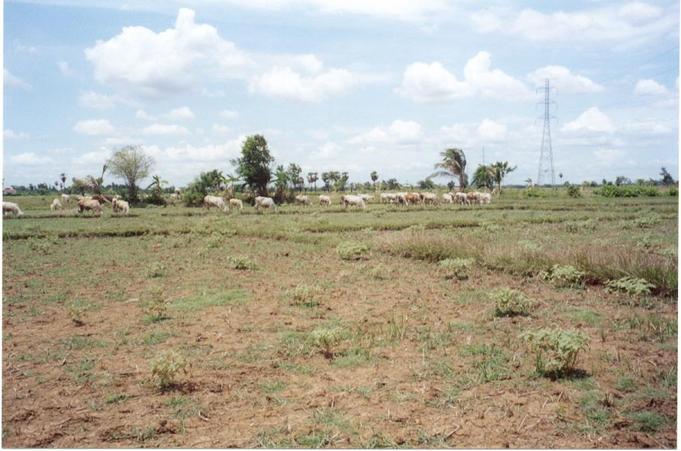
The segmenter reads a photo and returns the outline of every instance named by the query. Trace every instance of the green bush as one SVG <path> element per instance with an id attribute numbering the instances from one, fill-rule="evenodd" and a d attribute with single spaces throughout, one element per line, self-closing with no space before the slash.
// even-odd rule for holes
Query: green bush
<path id="1" fill-rule="evenodd" d="M 572 370 L 574 370 L 579 352 L 588 348 L 589 339 L 584 333 L 572 330 L 550 329 L 541 329 L 534 331 L 529 331 L 522 334 L 521 337 L 530 347 L 535 356 L 535 367 L 538 374 L 549 376 L 561 376 Z"/>
<path id="2" fill-rule="evenodd" d="M 311 343 L 320 350 L 322 351 L 326 358 L 331 358 L 333 355 L 333 347 L 340 343 L 346 336 L 346 332 L 341 327 L 322 327 L 315 329 L 311 332 L 310 337 Z"/>
<path id="3" fill-rule="evenodd" d="M 155 288 L 152 292 L 148 300 L 143 305 L 143 309 L 146 315 L 146 319 L 150 322 L 157 322 L 169 318 L 167 311 L 168 309 L 168 303 L 164 296 L 163 290 L 160 288 Z"/>
<path id="4" fill-rule="evenodd" d="M 668 194 L 668 195 L 674 197 L 678 196 L 678 188 L 677 188 L 673 186 L 669 189 Z"/>
<path id="5" fill-rule="evenodd" d="M 610 292 L 618 291 L 626 293 L 633 296 L 649 295 L 652 289 L 655 289 L 655 286 L 644 279 L 629 277 L 625 277 L 618 279 L 606 282 L 606 290 Z"/>
<path id="6" fill-rule="evenodd" d="M 524 316 L 528 315 L 534 303 L 529 298 L 519 291 L 507 288 L 502 288 L 492 293 L 491 298 L 495 303 L 495 316 L 499 317 L 510 316 Z"/>
<path id="7" fill-rule="evenodd" d="M 468 258 L 450 258 L 439 261 L 438 266 L 445 275 L 445 278 L 450 279 L 466 280 L 469 276 L 469 272 L 474 262 L 474 259 Z"/>
<path id="8" fill-rule="evenodd" d="M 187 372 L 187 362 L 184 357 L 172 350 L 163 352 L 152 361 L 151 364 L 152 378 L 156 379 L 158 387 L 162 390 L 166 390 L 176 383 L 176 379 L 179 374 Z"/>
<path id="9" fill-rule="evenodd" d="M 290 301 L 291 305 L 307 307 L 314 307 L 320 305 L 321 290 L 316 287 L 301 284 L 290 290 L 285 293 L 285 297 Z"/>
<path id="10" fill-rule="evenodd" d="M 582 195 L 580 187 L 576 185 L 569 185 L 567 189 L 567 193 L 569 197 L 575 198 L 579 198 L 583 196 Z"/>
<path id="11" fill-rule="evenodd" d="M 654 186 L 638 185 L 606 185 L 592 192 L 603 197 L 640 197 L 644 196 L 651 197 L 657 196 L 661 193 Z"/>
<path id="12" fill-rule="evenodd" d="M 336 249 L 336 251 L 339 257 L 344 260 L 358 260 L 363 259 L 368 257 L 369 248 L 366 244 L 358 242 L 352 241 L 344 241 L 339 243 Z"/>
<path id="13" fill-rule="evenodd" d="M 543 279 L 552 283 L 557 287 L 581 287 L 585 273 L 576 269 L 574 266 L 568 265 L 561 265 L 555 264 L 547 271 L 542 271 L 540 275 Z"/>

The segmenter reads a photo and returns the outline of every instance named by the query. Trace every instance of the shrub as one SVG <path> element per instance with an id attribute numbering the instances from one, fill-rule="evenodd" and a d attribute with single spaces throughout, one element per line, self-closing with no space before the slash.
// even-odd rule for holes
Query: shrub
<path id="1" fill-rule="evenodd" d="M 344 260 L 359 260 L 368 257 L 369 248 L 366 244 L 358 242 L 352 241 L 344 241 L 339 243 L 336 249 L 336 251 L 340 258 Z"/>
<path id="2" fill-rule="evenodd" d="M 534 331 L 529 331 L 522 334 L 521 337 L 530 347 L 535 354 L 535 367 L 537 372 L 543 375 L 556 377 L 565 374 L 574 369 L 579 352 L 588 348 L 588 338 L 584 333 L 572 330 L 550 329 L 541 329 Z"/>
<path id="3" fill-rule="evenodd" d="M 153 290 L 149 299 L 143 306 L 144 311 L 147 316 L 147 319 L 151 322 L 157 322 L 168 318 L 167 309 L 167 302 L 164 296 L 163 289 L 158 288 Z"/>
<path id="4" fill-rule="evenodd" d="M 166 266 L 159 262 L 152 262 L 148 267 L 148 272 L 147 270 L 148 277 L 153 278 L 163 277 L 165 274 Z"/>
<path id="5" fill-rule="evenodd" d="M 629 277 L 625 277 L 618 279 L 606 282 L 606 290 L 610 292 L 618 291 L 626 293 L 633 296 L 649 295 L 655 286 L 644 279 Z"/>
<path id="6" fill-rule="evenodd" d="M 68 312 L 69 316 L 73 322 L 76 326 L 80 326 L 84 325 L 84 312 L 89 309 L 86 304 L 81 301 L 72 301 L 68 306 Z"/>
<path id="7" fill-rule="evenodd" d="M 163 352 L 153 360 L 151 364 L 152 378 L 157 379 L 157 385 L 162 390 L 166 390 L 176 383 L 176 377 L 181 373 L 187 373 L 187 363 L 184 357 L 172 350 Z"/>
<path id="8" fill-rule="evenodd" d="M 333 353 L 332 348 L 339 343 L 345 338 L 344 330 L 339 327 L 322 327 L 313 330 L 310 335 L 310 339 L 313 345 L 322 351 L 325 357 L 329 358 L 333 357 Z"/>
<path id="9" fill-rule="evenodd" d="M 501 317 L 506 316 L 528 315 L 533 303 L 529 298 L 519 291 L 507 288 L 503 288 L 492 293 L 491 297 L 495 302 L 495 316 Z"/>
<path id="10" fill-rule="evenodd" d="M 455 278 L 459 280 L 464 280 L 468 279 L 470 270 L 474 261 L 472 258 L 449 258 L 440 261 L 438 264 L 447 279 L 451 279 Z"/>
<path id="11" fill-rule="evenodd" d="M 675 187 L 671 187 L 668 192 L 668 195 L 671 196 L 675 197 L 678 196 L 678 189 Z"/>
<path id="12" fill-rule="evenodd" d="M 555 264 L 547 271 L 542 271 L 540 275 L 543 279 L 552 283 L 557 287 L 577 287 L 581 286 L 585 273 L 576 269 L 574 266 L 568 265 L 561 265 Z"/>
<path id="13" fill-rule="evenodd" d="M 286 291 L 285 295 L 290 301 L 291 305 L 307 307 L 314 307 L 320 305 L 320 290 L 316 287 L 315 287 L 302 284 L 297 286 L 294 289 Z"/>
<path id="14" fill-rule="evenodd" d="M 574 198 L 579 198 L 583 196 L 579 187 L 575 185 L 572 185 L 568 186 L 567 191 L 568 196 Z"/>
<path id="15" fill-rule="evenodd" d="M 252 260 L 247 257 L 241 256 L 231 256 L 227 258 L 231 268 L 237 270 L 257 270 L 257 265 Z"/>
<path id="16" fill-rule="evenodd" d="M 380 280 L 388 280 L 390 277 L 389 269 L 383 264 L 379 264 L 369 269 L 369 274 L 373 279 Z"/>
<path id="17" fill-rule="evenodd" d="M 653 186 L 637 185 L 606 185 L 592 192 L 603 197 L 637 197 L 646 196 L 651 197 L 658 196 L 659 194 L 658 190 Z"/>

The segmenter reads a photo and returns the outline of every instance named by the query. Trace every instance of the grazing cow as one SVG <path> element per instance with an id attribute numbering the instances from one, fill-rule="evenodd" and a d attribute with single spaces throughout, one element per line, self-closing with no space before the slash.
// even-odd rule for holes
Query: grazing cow
<path id="1" fill-rule="evenodd" d="M 467 197 L 469 204 L 479 204 L 480 202 L 480 197 L 479 197 L 481 193 L 477 192 L 473 191 L 475 192 L 471 192 L 467 193 Z"/>
<path id="2" fill-rule="evenodd" d="M 3 200 L 3 215 L 6 214 L 11 214 L 16 217 L 20 217 L 24 215 L 22 211 L 19 207 L 18 204 L 11 202 L 4 202 Z"/>
<path id="3" fill-rule="evenodd" d="M 100 203 L 98 200 L 90 198 L 82 198 L 78 203 L 78 212 L 81 213 L 87 210 L 95 213 L 100 217 L 102 213 L 102 208 Z"/>
<path id="4" fill-rule="evenodd" d="M 234 208 L 238 208 L 240 210 L 244 209 L 243 208 L 243 203 L 240 199 L 234 198 L 233 198 L 229 200 L 229 206 Z"/>
<path id="5" fill-rule="evenodd" d="M 257 196 L 255 199 L 255 207 L 258 212 L 260 208 L 269 209 L 276 211 L 277 207 L 274 201 L 271 197 Z"/>
<path id="6" fill-rule="evenodd" d="M 346 208 L 350 205 L 358 206 L 363 209 L 367 209 L 363 198 L 359 196 L 355 195 L 343 195 L 340 199 L 341 204 Z"/>
<path id="7" fill-rule="evenodd" d="M 71 200 L 71 196 L 66 194 L 61 194 L 61 202 L 64 204 L 69 204 Z"/>
<path id="8" fill-rule="evenodd" d="M 433 193 L 420 193 L 420 195 L 421 199 L 424 204 L 429 204 L 436 205 L 437 203 L 437 195 Z"/>
<path id="9" fill-rule="evenodd" d="M 491 203 L 492 195 L 489 193 L 478 193 L 479 201 L 482 204 L 489 204 Z"/>
<path id="10" fill-rule="evenodd" d="M 208 209 L 215 207 L 222 210 L 223 212 L 227 212 L 229 208 L 222 197 L 206 195 L 203 200 L 203 206 Z"/>
<path id="11" fill-rule="evenodd" d="M 463 192 L 458 192 L 456 193 L 455 194 L 455 199 L 457 203 L 462 205 L 466 205 L 470 203 L 467 194 Z"/>
<path id="12" fill-rule="evenodd" d="M 398 196 L 399 202 L 400 204 L 409 205 L 415 205 L 421 203 L 421 197 L 419 193 L 399 193 Z"/>
<path id="13" fill-rule="evenodd" d="M 116 198 L 115 197 L 112 201 L 112 209 L 114 213 L 123 213 L 124 215 L 128 215 L 129 213 L 129 203 L 123 200 Z"/>
<path id="14" fill-rule="evenodd" d="M 360 197 L 366 202 L 364 203 L 369 203 L 370 200 L 373 200 L 374 196 L 373 195 L 365 194 L 359 194 L 359 198 Z"/>
<path id="15" fill-rule="evenodd" d="M 381 203 L 395 203 L 397 200 L 397 194 L 391 193 L 381 193 L 380 195 L 380 199 Z"/>
<path id="16" fill-rule="evenodd" d="M 326 195 L 320 195 L 319 198 L 319 202 L 320 206 L 330 206 L 331 204 L 331 200 L 330 196 Z"/>
<path id="17" fill-rule="evenodd" d="M 296 195 L 295 198 L 295 203 L 298 204 L 306 205 L 310 205 L 310 201 L 308 196 L 306 195 Z"/>
<path id="18" fill-rule="evenodd" d="M 443 193 L 442 195 L 442 199 L 443 203 L 448 204 L 450 204 L 454 202 L 454 196 L 450 193 Z"/>
<path id="19" fill-rule="evenodd" d="M 58 198 L 55 198 L 52 202 L 50 206 L 50 210 L 52 211 L 61 210 L 63 209 L 62 203 L 60 202 Z"/>

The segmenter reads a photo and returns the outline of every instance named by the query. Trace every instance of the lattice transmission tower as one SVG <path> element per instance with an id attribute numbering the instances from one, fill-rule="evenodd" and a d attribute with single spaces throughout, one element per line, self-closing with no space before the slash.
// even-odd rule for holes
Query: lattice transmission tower
<path id="1" fill-rule="evenodd" d="M 550 83 L 549 79 L 545 79 L 545 83 L 543 88 L 537 88 L 544 90 L 544 123 L 540 151 L 540 155 L 538 171 L 537 184 L 539 186 L 547 183 L 550 175 L 550 180 L 551 186 L 555 186 L 555 176 L 553 160 L 553 156 L 550 121 L 551 121 L 550 108 L 551 101 L 550 98 Z"/>

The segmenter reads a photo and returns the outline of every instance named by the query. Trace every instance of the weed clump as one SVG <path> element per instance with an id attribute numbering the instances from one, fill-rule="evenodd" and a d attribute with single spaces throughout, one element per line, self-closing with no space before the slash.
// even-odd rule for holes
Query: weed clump
<path id="1" fill-rule="evenodd" d="M 352 241 L 344 241 L 339 243 L 336 249 L 337 255 L 343 260 L 358 260 L 363 259 L 368 257 L 369 248 L 366 244 L 358 242 Z"/>
<path id="2" fill-rule="evenodd" d="M 256 270 L 257 268 L 256 263 L 247 257 L 241 256 L 229 256 L 228 261 L 231 269 L 240 270 Z"/>
<path id="3" fill-rule="evenodd" d="M 535 355 L 535 368 L 538 374 L 555 378 L 563 375 L 575 369 L 575 366 L 579 352 L 588 348 L 589 339 L 584 333 L 572 330 L 565 330 L 557 329 L 541 329 L 534 331 L 529 331 L 521 334 L 521 338 L 529 345 Z"/>
<path id="4" fill-rule="evenodd" d="M 606 291 L 611 292 L 620 291 L 632 296 L 639 296 L 651 294 L 651 290 L 655 288 L 655 286 L 644 279 L 631 277 L 625 277 L 618 279 L 606 282 Z"/>
<path id="5" fill-rule="evenodd" d="M 323 353 L 326 358 L 332 358 L 334 354 L 332 349 L 345 338 L 345 331 L 339 327 L 322 327 L 313 330 L 310 334 L 310 339 L 313 345 L 319 349 Z"/>
<path id="6" fill-rule="evenodd" d="M 147 273 L 149 278 L 157 278 L 165 276 L 166 266 L 159 262 L 153 262 L 153 263 L 149 265 Z"/>
<path id="7" fill-rule="evenodd" d="M 471 258 L 448 258 L 440 261 L 438 265 L 444 274 L 446 279 L 453 279 L 464 280 L 468 279 L 470 270 L 475 260 Z"/>
<path id="8" fill-rule="evenodd" d="M 168 303 L 164 296 L 163 290 L 160 288 L 155 288 L 152 292 L 148 300 L 143 305 L 143 309 L 146 316 L 145 320 L 153 323 L 164 320 L 169 318 L 167 311 Z"/>
<path id="9" fill-rule="evenodd" d="M 557 287 L 569 287 L 576 288 L 582 286 L 584 276 L 587 275 L 583 272 L 578 270 L 572 265 L 559 265 L 557 264 L 552 266 L 549 270 L 540 272 L 540 277 L 543 279 L 552 283 Z"/>
<path id="10" fill-rule="evenodd" d="M 507 288 L 502 288 L 492 293 L 491 297 L 495 302 L 495 316 L 499 317 L 512 316 L 527 316 L 533 306 L 533 302 L 529 298 L 519 291 Z"/>
<path id="11" fill-rule="evenodd" d="M 289 299 L 291 305 L 306 307 L 315 307 L 321 304 L 319 299 L 321 294 L 319 287 L 310 286 L 303 284 L 301 284 L 285 293 L 285 297 Z"/>
<path id="12" fill-rule="evenodd" d="M 156 379 L 157 385 L 161 390 L 166 390 L 175 384 L 177 376 L 181 373 L 186 374 L 188 365 L 186 360 L 183 356 L 176 352 L 171 350 L 172 351 L 165 351 L 155 358 L 151 363 L 152 378 Z"/>

